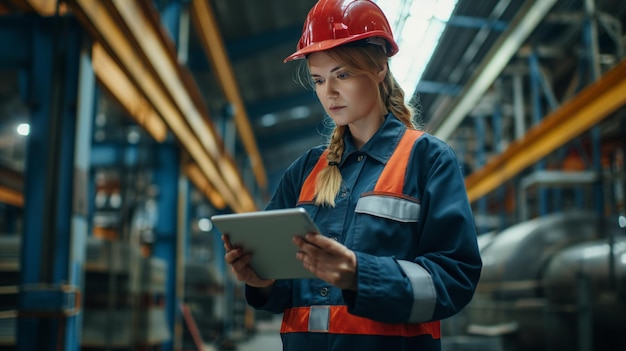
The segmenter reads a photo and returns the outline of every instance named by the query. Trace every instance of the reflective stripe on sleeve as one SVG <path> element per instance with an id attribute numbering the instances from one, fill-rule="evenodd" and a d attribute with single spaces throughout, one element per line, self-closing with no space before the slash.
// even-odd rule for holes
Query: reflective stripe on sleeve
<path id="1" fill-rule="evenodd" d="M 419 203 L 395 196 L 382 196 L 371 193 L 366 196 L 361 197 L 358 201 L 355 211 L 357 213 L 364 213 L 379 217 L 390 219 L 402 222 L 417 222 L 419 218 L 421 207 Z"/>
<path id="2" fill-rule="evenodd" d="M 440 322 L 436 321 L 423 323 L 387 323 L 379 322 L 366 318 L 353 315 L 349 313 L 346 306 L 313 306 L 309 307 L 298 307 L 287 309 L 284 312 L 280 333 L 317 332 L 336 334 L 371 335 L 412 337 L 422 335 L 429 335 L 435 339 L 440 339 Z"/>
<path id="3" fill-rule="evenodd" d="M 414 300 L 411 312 L 410 321 L 415 322 L 427 320 L 431 319 L 434 312 L 436 300 L 436 293 L 432 279 L 432 277 L 421 265 L 408 261 L 398 260 L 397 262 L 405 273 L 411 284 L 414 296 Z"/>

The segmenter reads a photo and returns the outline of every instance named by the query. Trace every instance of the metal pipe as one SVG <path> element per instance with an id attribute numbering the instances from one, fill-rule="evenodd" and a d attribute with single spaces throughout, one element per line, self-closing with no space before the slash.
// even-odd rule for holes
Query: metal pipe
<path id="1" fill-rule="evenodd" d="M 513 75 L 513 105 L 514 109 L 515 133 L 515 139 L 521 139 L 524 135 L 526 129 L 525 124 L 524 102 L 523 89 L 523 80 L 520 72 Z"/>
<path id="2" fill-rule="evenodd" d="M 443 114 L 444 118 L 442 122 L 432 128 L 434 135 L 444 140 L 448 139 L 461 122 L 471 110 L 501 72 L 526 39 L 552 7 L 557 0 L 541 0 L 543 1 L 526 2 L 512 22 L 510 26 L 492 47 L 465 87 L 462 94 L 454 100 L 448 109 Z"/>
<path id="3" fill-rule="evenodd" d="M 466 177 L 466 186 L 469 198 L 472 202 L 491 191 L 523 170 L 600 122 L 626 103 L 626 96 L 623 92 L 626 88 L 626 60 L 624 60 L 604 75 L 602 79 L 586 88 L 573 98 L 563 104 L 560 108 L 544 118 L 540 124 L 530 129 L 521 140 L 511 144 L 505 152 L 493 158 L 481 169 L 474 172 Z"/>

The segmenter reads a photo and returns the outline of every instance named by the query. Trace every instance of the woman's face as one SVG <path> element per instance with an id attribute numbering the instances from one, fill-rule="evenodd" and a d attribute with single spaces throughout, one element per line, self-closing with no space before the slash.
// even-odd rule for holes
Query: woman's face
<path id="1" fill-rule="evenodd" d="M 338 126 L 349 125 L 351 130 L 377 128 L 382 122 L 384 112 L 378 104 L 378 85 L 365 75 L 353 75 L 340 63 L 322 51 L 309 55 L 308 62 L 311 75 L 317 96 L 328 114 Z"/>

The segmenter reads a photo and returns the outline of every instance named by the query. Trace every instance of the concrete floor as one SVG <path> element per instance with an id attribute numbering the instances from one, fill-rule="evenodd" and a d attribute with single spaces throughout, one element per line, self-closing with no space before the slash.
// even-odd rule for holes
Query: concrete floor
<path id="1" fill-rule="evenodd" d="M 250 339 L 243 343 L 237 345 L 236 351 L 282 351 L 282 343 L 278 331 L 262 331 L 257 333 Z"/>
<path id="2" fill-rule="evenodd" d="M 243 342 L 237 344 L 236 351 L 282 351 L 282 344 L 279 333 L 282 316 L 276 316 L 275 318 L 269 321 L 261 321 L 257 322 L 257 332 L 249 339 Z"/>

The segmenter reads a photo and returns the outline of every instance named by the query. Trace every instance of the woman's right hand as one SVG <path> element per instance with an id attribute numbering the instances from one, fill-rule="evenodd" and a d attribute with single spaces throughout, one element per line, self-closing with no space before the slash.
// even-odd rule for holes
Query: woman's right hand
<path id="1" fill-rule="evenodd" d="M 243 248 L 234 248 L 231 243 L 228 235 L 222 235 L 222 240 L 224 243 L 225 253 L 225 260 L 231 267 L 232 272 L 235 274 L 236 279 L 252 287 L 261 288 L 269 288 L 274 284 L 275 280 L 273 279 L 262 279 L 258 277 L 256 273 L 249 264 L 251 258 L 251 254 L 244 251 Z"/>

